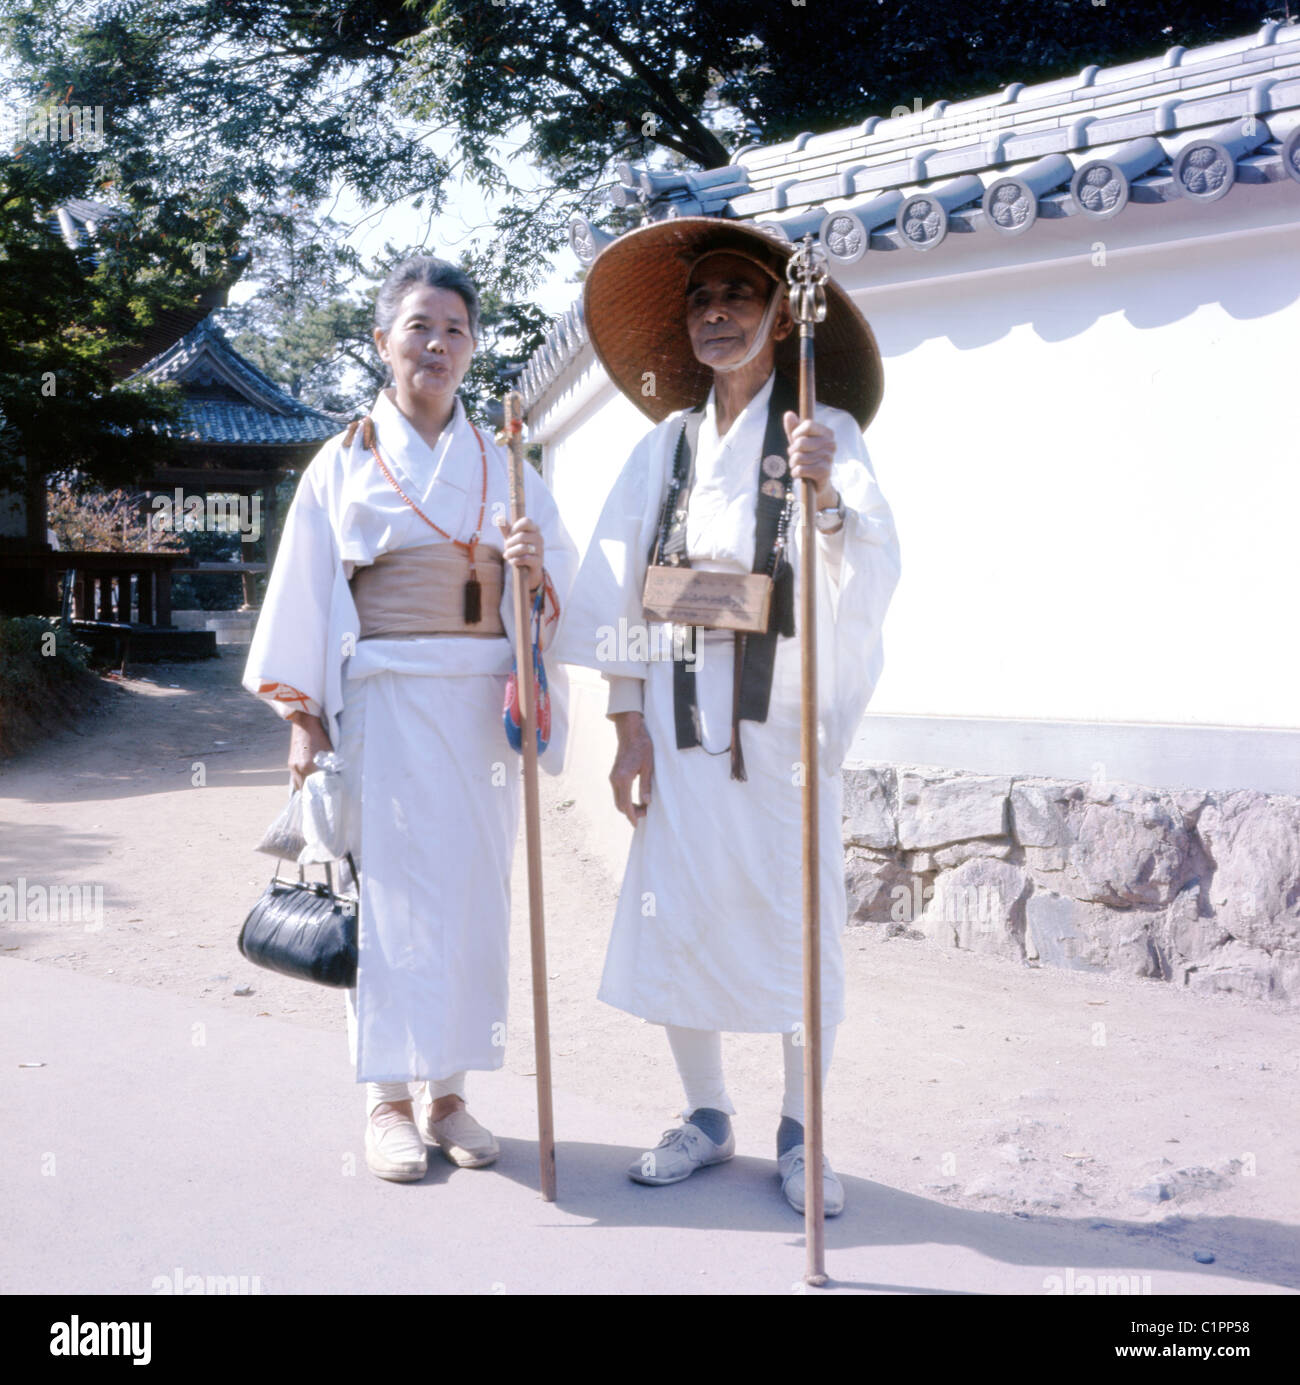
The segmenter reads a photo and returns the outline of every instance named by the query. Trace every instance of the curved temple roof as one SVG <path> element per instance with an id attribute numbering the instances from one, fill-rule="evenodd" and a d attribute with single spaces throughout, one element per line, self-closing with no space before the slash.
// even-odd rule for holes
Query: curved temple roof
<path id="1" fill-rule="evenodd" d="M 132 379 L 154 383 L 176 381 L 186 388 L 186 419 L 175 435 L 192 441 L 228 445 L 293 445 L 325 441 L 339 432 L 344 424 L 295 400 L 235 351 L 217 325 L 207 318 L 174 345 L 145 365 Z"/>
<path id="2" fill-rule="evenodd" d="M 1237 183 L 1300 182 L 1300 26 L 1269 23 L 1249 35 L 1191 50 L 1177 47 L 1150 59 L 1105 70 L 1091 65 L 1075 76 L 1031 86 L 1016 82 L 999 92 L 957 103 L 938 101 L 926 108 L 819 135 L 804 134 L 777 146 L 746 145 L 724 169 L 660 173 L 623 166 L 609 199 L 620 207 L 640 206 L 646 219 L 707 215 L 751 219 L 781 239 L 818 235 L 833 264 L 848 265 L 879 251 L 934 252 L 952 232 L 1005 236 L 1009 248 L 1039 220 L 1075 216 L 1103 220 L 1119 215 L 1129 203 L 1215 202 Z M 527 410 L 544 396 L 587 339 L 579 300 L 556 324 L 522 371 L 520 387 Z M 570 246 L 585 265 L 613 238 L 579 216 L 570 226 Z"/>

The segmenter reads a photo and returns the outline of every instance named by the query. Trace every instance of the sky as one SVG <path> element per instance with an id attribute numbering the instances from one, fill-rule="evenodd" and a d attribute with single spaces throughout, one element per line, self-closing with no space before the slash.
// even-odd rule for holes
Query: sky
<path id="1" fill-rule="evenodd" d="M 367 211 L 345 190 L 316 210 L 354 229 L 345 239 L 367 260 L 379 254 L 387 241 L 400 246 L 425 242 L 430 252 L 454 261 L 495 214 L 497 199 L 485 201 L 481 189 L 463 178 L 448 190 L 446 211 L 430 220 L 427 207 L 417 209 L 407 202 L 379 212 Z M 556 254 L 551 274 L 535 289 L 527 291 L 527 297 L 555 316 L 567 310 L 580 294 L 580 285 L 569 282 L 580 266 L 567 246 Z M 501 143 L 503 166 L 512 182 L 529 190 L 545 181 L 527 160 L 516 157 L 523 135 L 505 136 Z M 247 275 L 230 291 L 232 305 L 245 301 L 256 292 L 256 265 L 250 265 Z M 451 157 L 452 136 L 444 135 L 430 139 L 431 146 L 440 154 Z"/>

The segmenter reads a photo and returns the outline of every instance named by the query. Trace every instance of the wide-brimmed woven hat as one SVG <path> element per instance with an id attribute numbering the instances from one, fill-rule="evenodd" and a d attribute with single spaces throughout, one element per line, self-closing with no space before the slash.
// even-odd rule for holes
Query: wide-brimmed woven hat
<path id="1" fill-rule="evenodd" d="M 710 217 L 681 217 L 655 222 L 626 234 L 606 246 L 589 269 L 584 288 L 585 322 L 595 353 L 616 386 L 656 423 L 676 410 L 703 405 L 713 382 L 713 370 L 695 359 L 686 326 L 686 288 L 693 263 L 704 253 L 731 250 L 766 263 L 784 284 L 786 265 L 794 246 L 746 223 Z M 826 284 L 827 317 L 815 330 L 816 399 L 847 411 L 865 428 L 878 408 L 883 392 L 883 362 L 871 328 L 844 291 L 831 279 Z M 776 344 L 776 369 L 797 380 L 798 330 Z M 654 374 L 654 393 L 642 392 L 648 371 Z"/>

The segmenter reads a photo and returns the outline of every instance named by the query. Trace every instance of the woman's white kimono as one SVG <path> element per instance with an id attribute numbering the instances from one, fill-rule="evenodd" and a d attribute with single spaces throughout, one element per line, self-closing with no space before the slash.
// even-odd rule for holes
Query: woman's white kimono
<path id="1" fill-rule="evenodd" d="M 641 591 L 683 415 L 676 412 L 638 443 L 608 498 L 571 595 L 557 658 L 597 669 L 611 680 L 610 712 L 641 705 L 635 680 L 644 680 L 644 715 L 654 750 L 651 805 L 635 829 L 599 992 L 600 999 L 651 1022 L 707 1030 L 790 1033 L 802 1020 L 801 706 L 799 638 L 779 638 L 767 721 L 739 723 L 747 781 L 730 779 L 733 648 L 729 632 L 705 632 L 695 660 L 702 747 L 676 749 L 669 627 L 652 624 L 641 641 L 619 634 L 644 629 Z M 837 442 L 831 478 L 849 512 L 838 535 L 819 535 L 817 569 L 823 1026 L 840 1023 L 844 1011 L 841 935 L 846 917 L 841 820 L 841 764 L 882 669 L 881 626 L 899 575 L 899 551 L 891 513 L 875 481 L 860 432 L 851 414 L 819 404 L 816 419 L 832 428 Z M 697 447 L 696 482 L 688 504 L 686 540 L 692 567 L 749 573 L 754 555 L 757 482 L 772 378 L 720 440 L 710 393 Z M 797 602 L 799 537 L 797 508 L 793 527 Z"/>
<path id="2" fill-rule="evenodd" d="M 342 759 L 361 886 L 355 1030 L 357 1081 L 440 1080 L 466 1069 L 494 1069 L 503 1065 L 507 1002 L 511 859 L 518 821 L 518 757 L 508 744 L 502 722 L 503 693 L 512 663 L 514 620 L 509 567 L 500 606 L 507 637 L 443 636 L 359 639 L 359 622 L 348 581 L 354 570 L 393 550 L 447 541 L 414 513 L 383 475 L 357 429 L 349 447 L 341 434 L 323 446 L 304 474 L 288 513 L 242 683 L 285 714 L 297 707 L 319 715 Z M 431 450 L 384 390 L 372 410 L 379 450 L 402 488 L 429 518 L 457 540 L 469 540 L 478 516 L 483 483 L 479 446 L 458 398 L 451 424 Z M 532 467 L 525 467 L 525 506 L 542 531 L 550 587 L 542 646 L 548 645 L 578 562 L 548 489 Z M 500 549 L 504 540 L 493 519 L 509 516 L 507 454 L 481 429 L 487 460 L 487 499 L 480 541 Z M 563 727 L 557 724 L 541 764 L 556 773 L 563 759 Z"/>

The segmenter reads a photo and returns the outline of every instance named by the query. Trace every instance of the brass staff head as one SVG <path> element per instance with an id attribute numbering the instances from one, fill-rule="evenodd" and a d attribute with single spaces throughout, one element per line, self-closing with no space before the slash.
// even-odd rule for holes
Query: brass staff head
<path id="1" fill-rule="evenodd" d="M 810 232 L 798 242 L 786 266 L 791 315 L 805 330 L 825 320 L 827 313 L 825 285 L 828 277 L 827 257 Z"/>

